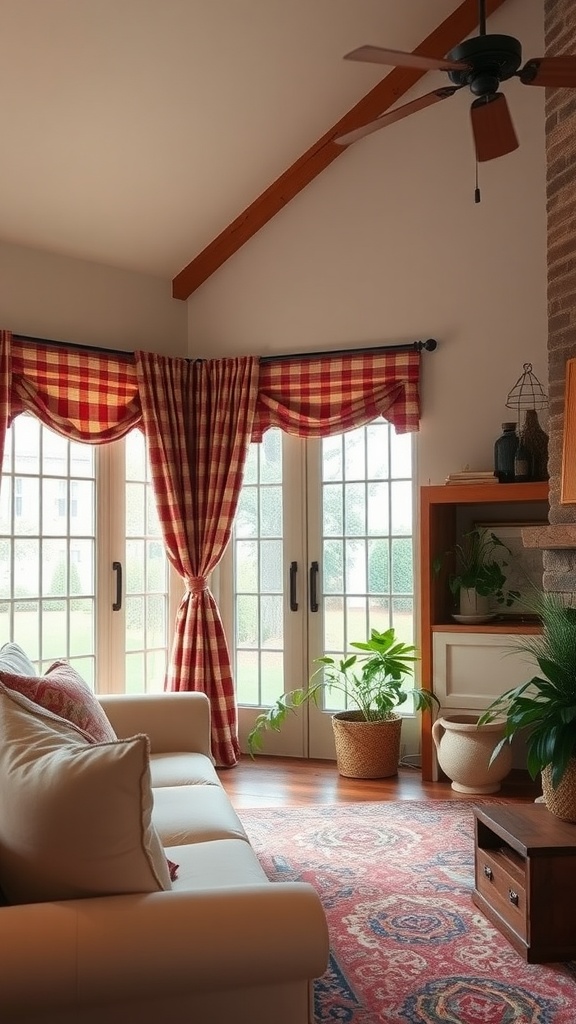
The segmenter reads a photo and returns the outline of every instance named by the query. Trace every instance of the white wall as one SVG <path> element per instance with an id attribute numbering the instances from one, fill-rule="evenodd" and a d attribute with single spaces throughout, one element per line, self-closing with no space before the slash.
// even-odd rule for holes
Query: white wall
<path id="1" fill-rule="evenodd" d="M 521 145 L 516 152 L 480 167 L 481 204 L 474 204 L 475 165 L 469 119 L 470 95 L 467 90 L 363 140 L 343 154 L 188 299 L 188 354 L 207 356 L 314 351 L 438 338 L 438 351 L 422 355 L 422 423 L 418 439 L 420 483 L 442 483 L 447 473 L 465 467 L 492 468 L 493 443 L 503 420 L 515 417 L 505 408 L 506 397 L 528 360 L 546 388 L 547 361 L 544 91 L 511 81 L 503 85 Z M 543 14 L 541 0 L 510 0 L 489 20 L 489 31 L 521 37 L 525 58 L 543 53 Z M 418 95 L 446 83 L 446 76 L 436 72 L 419 83 Z"/>
<path id="2" fill-rule="evenodd" d="M 25 335 L 131 351 L 137 349 L 156 351 L 175 356 L 186 356 L 186 305 L 171 298 L 171 282 L 153 277 L 23 247 L 0 243 L 0 327 Z"/>

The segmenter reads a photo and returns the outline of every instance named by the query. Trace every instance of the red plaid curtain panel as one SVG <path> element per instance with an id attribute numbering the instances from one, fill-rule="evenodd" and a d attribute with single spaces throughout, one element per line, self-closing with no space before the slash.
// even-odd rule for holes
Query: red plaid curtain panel
<path id="1" fill-rule="evenodd" d="M 133 360 L 101 354 L 90 355 L 89 353 L 11 339 L 8 332 L 3 332 L 11 352 L 11 373 L 9 423 L 18 414 L 25 411 L 31 412 L 46 425 L 69 438 L 93 444 L 105 443 L 122 437 L 141 421 L 141 413 L 136 372 Z"/>
<path id="2" fill-rule="evenodd" d="M 203 361 L 192 361 L 136 352 L 136 362 L 144 428 L 149 444 L 149 454 L 158 512 L 169 558 L 187 586 L 179 609 L 166 686 L 173 690 L 203 690 L 211 702 L 212 752 L 217 764 L 232 767 L 239 757 L 235 692 L 229 653 L 218 608 L 208 585 L 208 577 L 220 561 L 230 537 L 240 493 L 252 429 L 258 386 L 258 360 L 252 357 Z"/>
<path id="3" fill-rule="evenodd" d="M 417 351 L 392 351 L 340 356 L 329 356 L 310 359 L 302 358 L 266 362 L 260 365 L 259 390 L 252 440 L 258 442 L 269 427 L 276 426 L 289 433 L 306 437 L 325 436 L 361 426 L 381 415 L 394 425 L 398 433 L 417 431 L 419 424 L 419 377 L 420 355 Z"/>

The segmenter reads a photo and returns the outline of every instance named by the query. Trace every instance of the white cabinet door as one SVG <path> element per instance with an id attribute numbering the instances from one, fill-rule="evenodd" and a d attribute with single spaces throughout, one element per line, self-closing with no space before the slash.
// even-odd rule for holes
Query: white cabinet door
<path id="1" fill-rule="evenodd" d="M 539 671 L 536 664 L 526 653 L 514 650 L 515 636 L 499 634 L 448 632 L 435 632 L 433 640 L 433 655 L 434 663 L 433 682 L 434 690 L 441 704 L 441 712 L 466 709 L 482 711 L 501 693 L 528 680 Z"/>

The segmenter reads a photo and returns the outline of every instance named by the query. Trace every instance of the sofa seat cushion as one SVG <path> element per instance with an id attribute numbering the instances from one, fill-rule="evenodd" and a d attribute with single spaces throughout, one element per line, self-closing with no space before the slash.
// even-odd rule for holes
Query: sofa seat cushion
<path id="1" fill-rule="evenodd" d="M 235 838 L 247 841 L 247 835 L 223 788 L 207 785 L 163 787 L 153 790 L 154 800 L 152 819 L 164 847 L 229 838 Z"/>
<path id="2" fill-rule="evenodd" d="M 197 785 L 211 785 L 222 786 L 212 762 L 205 754 L 190 752 L 173 752 L 171 753 L 152 753 L 150 760 L 152 787 L 166 787 Z"/>
<path id="3" fill-rule="evenodd" d="M 148 738 L 142 735 L 97 745 L 71 723 L 55 715 L 0 683 L 0 880 L 9 903 L 23 903 L 123 893 L 154 892 L 172 888 L 164 851 L 152 822 L 153 797 L 150 783 Z"/>
<path id="4" fill-rule="evenodd" d="M 172 884 L 173 891 L 221 889 L 240 886 L 267 883 L 271 885 L 250 844 L 241 839 L 220 839 L 213 841 L 170 847 L 166 850 L 168 856 L 179 864 L 178 877 Z"/>

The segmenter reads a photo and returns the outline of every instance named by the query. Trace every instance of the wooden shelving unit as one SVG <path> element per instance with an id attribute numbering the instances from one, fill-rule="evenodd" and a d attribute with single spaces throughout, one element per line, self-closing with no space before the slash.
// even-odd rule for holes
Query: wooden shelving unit
<path id="1" fill-rule="evenodd" d="M 435 632 L 477 634 L 504 635 L 538 632 L 538 625 L 526 618 L 504 618 L 480 625 L 460 625 L 452 619 L 453 601 L 447 581 L 451 566 L 447 563 L 437 575 L 433 570 L 433 561 L 438 555 L 450 550 L 460 535 L 476 520 L 526 521 L 546 520 L 548 512 L 548 482 L 536 482 L 520 484 L 475 484 L 424 486 L 420 492 L 420 604 L 419 637 L 421 660 L 421 681 L 423 686 L 434 688 L 433 644 Z M 424 713 L 422 717 L 422 776 L 424 781 L 433 780 L 433 754 L 431 734 L 432 715 Z"/>

